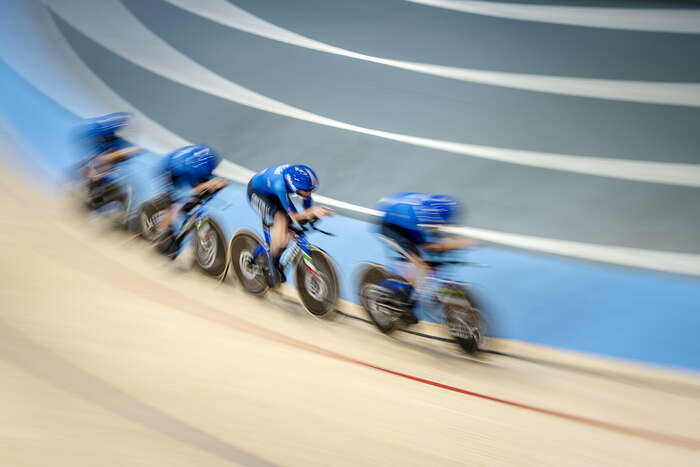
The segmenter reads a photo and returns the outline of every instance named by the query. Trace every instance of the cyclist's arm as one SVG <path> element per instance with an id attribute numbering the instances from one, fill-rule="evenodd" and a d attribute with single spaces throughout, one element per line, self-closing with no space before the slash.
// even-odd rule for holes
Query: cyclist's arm
<path id="1" fill-rule="evenodd" d="M 290 217 L 296 222 L 300 222 L 305 221 L 312 220 L 315 216 L 312 210 L 310 210 L 308 206 L 304 206 L 304 211 L 299 212 L 295 209 L 293 213 L 289 213 Z"/>
<path id="2" fill-rule="evenodd" d="M 307 220 L 313 220 L 332 215 L 332 211 L 330 208 L 323 206 L 311 206 L 305 209 L 301 213 L 297 213 L 290 217 L 297 222 Z"/>
<path id="3" fill-rule="evenodd" d="M 313 200 L 312 196 L 308 196 L 310 197 L 303 199 L 303 206 L 304 210 L 307 210 L 313 206 Z"/>
<path id="4" fill-rule="evenodd" d="M 273 183 L 273 189 L 280 201 L 285 211 L 294 222 L 298 224 L 304 221 L 312 220 L 316 218 L 325 216 L 330 214 L 330 210 L 326 208 L 314 206 L 311 197 L 304 199 L 303 203 L 304 211 L 298 212 L 291 200 L 285 184 L 284 179 L 280 178 L 278 182 Z"/>
<path id="5" fill-rule="evenodd" d="M 427 243 L 421 246 L 426 250 L 439 252 L 452 251 L 479 245 L 479 241 L 467 237 L 457 236 L 444 237 L 438 242 Z"/>
<path id="6" fill-rule="evenodd" d="M 332 215 L 333 213 L 332 209 L 326 206 L 322 206 L 314 205 L 312 195 L 303 200 L 303 206 L 304 210 L 301 214 L 305 220 L 310 220 L 317 219 L 328 216 Z"/>
<path id="7" fill-rule="evenodd" d="M 273 192 L 280 202 L 284 210 L 287 214 L 295 223 L 304 220 L 293 204 L 289 196 L 284 179 L 280 176 L 279 178 L 273 180 L 271 187 Z"/>
<path id="8" fill-rule="evenodd" d="M 426 274 L 430 269 L 429 265 L 419 256 L 413 253 L 405 252 L 405 255 L 409 262 L 411 262 L 421 273 Z"/>
<path id="9" fill-rule="evenodd" d="M 198 196 L 203 194 L 207 192 L 215 192 L 220 190 L 229 185 L 229 180 L 219 177 L 215 177 L 197 185 L 192 189 L 193 196 Z"/>
<path id="10" fill-rule="evenodd" d="M 310 209 L 305 206 L 303 211 L 300 212 L 299 213 L 289 201 L 293 211 L 286 211 L 290 217 L 294 222 L 299 223 L 304 221 L 308 221 L 312 220 L 317 217 L 314 210 Z"/>
<path id="11" fill-rule="evenodd" d="M 107 151 L 101 154 L 97 158 L 99 163 L 103 165 L 107 165 L 127 159 L 132 156 L 140 152 L 142 150 L 136 146 L 130 146 L 120 149 L 111 151 Z"/>
<path id="12" fill-rule="evenodd" d="M 110 168 L 113 164 L 127 159 L 141 150 L 138 147 L 132 146 L 127 148 L 111 151 L 106 151 L 94 157 L 87 167 L 89 167 L 87 173 L 89 178 L 99 178 L 101 172 Z"/>

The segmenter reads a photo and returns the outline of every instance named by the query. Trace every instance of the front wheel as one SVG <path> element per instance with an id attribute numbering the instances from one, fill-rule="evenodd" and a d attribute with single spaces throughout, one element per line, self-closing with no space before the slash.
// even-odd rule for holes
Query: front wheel
<path id="1" fill-rule="evenodd" d="M 383 333 L 390 333 L 395 329 L 399 320 L 399 316 L 390 309 L 384 305 L 391 298 L 390 293 L 386 288 L 379 285 L 384 281 L 392 277 L 388 270 L 377 264 L 368 264 L 362 272 L 360 277 L 359 288 L 360 302 L 377 328 Z"/>
<path id="2" fill-rule="evenodd" d="M 259 246 L 262 246 L 262 241 L 252 232 L 243 231 L 236 234 L 231 241 L 229 249 L 230 253 L 230 260 L 238 280 L 247 292 L 254 295 L 263 295 L 269 288 L 266 278 L 265 269 L 265 265 L 267 260 L 266 253 L 261 254 L 254 258 L 254 253 Z"/>
<path id="3" fill-rule="evenodd" d="M 159 233 L 157 228 L 162 216 L 165 214 L 165 211 L 170 205 L 160 198 L 156 198 L 143 203 L 139 211 L 139 229 L 141 236 L 151 243 L 155 242 L 159 238 Z"/>
<path id="4" fill-rule="evenodd" d="M 304 307 L 311 313 L 317 316 L 323 316 L 335 310 L 339 294 L 339 285 L 336 270 L 329 256 L 319 248 L 311 247 L 309 257 L 302 256 L 296 266 L 296 280 L 298 292 Z"/>
<path id="5" fill-rule="evenodd" d="M 470 293 L 465 289 L 457 285 L 453 285 L 442 290 L 439 295 L 443 308 L 445 323 L 449 332 L 459 346 L 467 353 L 474 353 L 478 351 L 483 333 L 483 324 L 481 307 Z"/>
<path id="6" fill-rule="evenodd" d="M 226 264 L 226 250 L 224 237 L 221 230 L 215 222 L 208 218 L 203 218 L 193 230 L 194 234 L 194 238 L 195 258 L 198 266 L 209 275 L 216 276 L 220 275 L 224 271 Z"/>

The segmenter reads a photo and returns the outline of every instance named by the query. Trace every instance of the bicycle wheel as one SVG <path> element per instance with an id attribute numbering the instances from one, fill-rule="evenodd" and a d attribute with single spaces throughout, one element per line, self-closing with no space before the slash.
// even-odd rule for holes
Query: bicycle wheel
<path id="1" fill-rule="evenodd" d="M 208 274 L 214 276 L 218 276 L 223 272 L 226 262 L 226 249 L 224 237 L 218 225 L 212 219 L 204 218 L 194 230 L 195 259 L 199 267 Z"/>
<path id="2" fill-rule="evenodd" d="M 380 285 L 383 281 L 393 276 L 381 265 L 370 263 L 365 268 L 361 274 L 359 284 L 359 292 L 361 304 L 368 314 L 375 326 L 383 333 L 390 333 L 395 329 L 401 316 L 381 304 L 387 302 L 390 297 L 390 292 Z"/>
<path id="3" fill-rule="evenodd" d="M 298 292 L 304 307 L 311 313 L 317 316 L 324 316 L 335 310 L 339 294 L 339 285 L 336 270 L 330 257 L 322 249 L 311 247 L 310 252 L 312 268 L 308 266 L 303 258 L 297 262 L 296 271 L 296 280 Z"/>
<path id="4" fill-rule="evenodd" d="M 449 332 L 459 346 L 467 353 L 473 353 L 479 350 L 479 346 L 483 332 L 483 324 L 480 307 L 472 295 L 464 288 L 455 285 L 444 289 L 440 293 L 442 303 L 445 322 Z"/>
<path id="5" fill-rule="evenodd" d="M 161 218 L 164 214 L 165 210 L 169 207 L 169 204 L 162 201 L 161 196 L 152 200 L 146 201 L 142 204 L 139 210 L 139 227 L 141 236 L 151 243 L 158 239 L 159 235 L 157 228 Z"/>
<path id="6" fill-rule="evenodd" d="M 269 288 L 266 278 L 265 271 L 265 265 L 267 261 L 267 253 L 259 255 L 254 261 L 253 255 L 258 246 L 262 245 L 262 241 L 252 232 L 243 231 L 236 234 L 233 238 L 230 245 L 230 260 L 237 277 L 244 289 L 249 293 L 255 295 L 263 295 Z"/>

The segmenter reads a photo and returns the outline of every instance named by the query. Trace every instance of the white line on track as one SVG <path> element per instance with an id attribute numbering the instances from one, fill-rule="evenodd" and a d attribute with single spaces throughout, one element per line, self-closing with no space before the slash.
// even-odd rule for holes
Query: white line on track
<path id="1" fill-rule="evenodd" d="M 596 7 L 579 7 L 556 5 L 536 5 L 466 0 L 403 0 L 410 2 L 457 11 L 488 16 L 520 20 L 599 28 L 674 33 L 700 33 L 700 10 L 696 9 L 628 8 Z"/>
<path id="2" fill-rule="evenodd" d="M 700 183 L 700 164 L 668 163 L 546 153 L 467 144 L 388 132 L 354 125 L 324 117 L 283 103 L 252 91 L 222 77 L 192 60 L 172 47 L 144 26 L 118 1 L 93 2 L 89 0 L 49 0 L 50 7 L 66 21 L 94 41 L 118 55 L 160 76 L 209 94 L 243 105 L 301 120 L 423 147 L 469 156 L 528 166 L 622 179 L 698 187 Z"/>
<path id="3" fill-rule="evenodd" d="M 188 0 L 163 0 L 182 9 L 223 25 L 266 38 L 310 49 L 445 78 L 533 91 L 574 96 L 646 103 L 688 106 L 700 106 L 700 84 L 692 83 L 669 83 L 623 80 L 578 78 L 490 71 L 437 65 L 389 59 L 359 53 L 314 40 L 270 23 L 224 0 L 199 0 L 195 2 Z"/>

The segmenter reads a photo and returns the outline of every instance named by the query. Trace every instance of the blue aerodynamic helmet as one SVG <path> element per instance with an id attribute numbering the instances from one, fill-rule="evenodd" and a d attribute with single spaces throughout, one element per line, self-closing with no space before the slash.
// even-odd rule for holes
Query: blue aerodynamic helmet
<path id="1" fill-rule="evenodd" d="M 298 192 L 299 190 L 314 191 L 318 185 L 318 178 L 315 172 L 309 167 L 305 165 L 291 165 L 284 170 L 284 178 L 289 188 L 294 192 Z"/>
<path id="2" fill-rule="evenodd" d="M 78 124 L 74 131 L 75 139 L 93 156 L 97 155 L 111 149 L 118 149 L 124 142 L 116 133 L 127 126 L 132 114 L 122 112 L 118 112 L 84 120 Z"/>
<path id="3" fill-rule="evenodd" d="M 118 112 L 84 120 L 80 125 L 80 129 L 84 136 L 109 137 L 113 136 L 118 131 L 126 127 L 132 116 L 130 113 L 122 112 Z"/>
<path id="4" fill-rule="evenodd" d="M 187 180 L 194 186 L 212 177 L 213 172 L 220 162 L 220 158 L 217 152 L 207 145 L 191 145 L 179 149 L 165 156 L 169 158 L 168 163 L 171 174 L 175 177 Z"/>
<path id="5" fill-rule="evenodd" d="M 453 197 L 445 195 L 427 195 L 414 209 L 419 224 L 437 225 L 453 223 L 457 221 L 460 215 L 461 207 L 459 201 Z"/>

